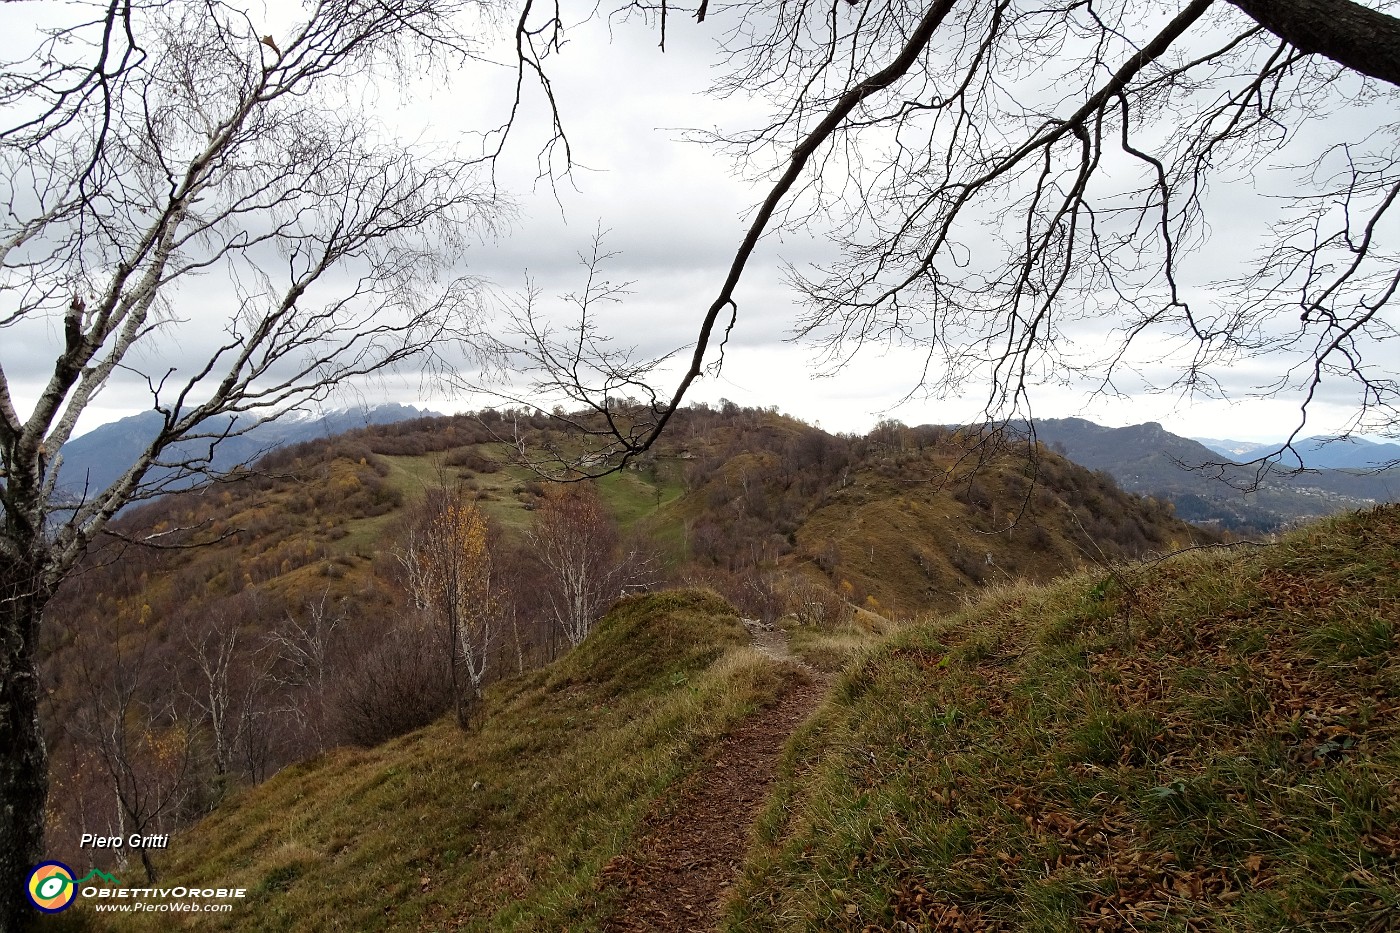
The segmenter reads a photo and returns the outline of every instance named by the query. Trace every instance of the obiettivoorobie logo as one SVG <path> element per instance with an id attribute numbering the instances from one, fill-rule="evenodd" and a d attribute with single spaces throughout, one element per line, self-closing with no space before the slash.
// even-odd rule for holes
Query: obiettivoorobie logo
<path id="1" fill-rule="evenodd" d="M 31 872 L 27 886 L 27 892 L 32 904 L 39 910 L 50 913 L 57 913 L 67 908 L 74 902 L 79 887 L 95 878 L 114 885 L 122 885 L 119 880 L 95 868 L 81 879 L 74 879 L 72 870 L 65 863 L 50 861 L 36 866 Z"/>
<path id="2" fill-rule="evenodd" d="M 234 908 L 231 902 L 246 899 L 247 889 L 239 887 L 188 887 L 183 885 L 167 888 L 130 888 L 113 876 L 94 868 L 80 879 L 75 879 L 72 869 L 61 861 L 44 861 L 31 870 L 26 885 L 26 893 L 35 909 L 48 913 L 57 913 L 70 907 L 79 896 L 99 902 L 95 909 L 119 909 L 123 912 L 224 912 Z"/>
<path id="3" fill-rule="evenodd" d="M 48 861 L 37 865 L 30 874 L 26 889 L 33 906 L 43 912 L 56 913 L 66 909 L 74 902 L 79 886 L 95 877 L 111 884 L 120 885 L 120 881 L 98 870 L 94 869 L 81 879 L 75 880 L 72 870 L 65 864 L 57 861 Z"/>

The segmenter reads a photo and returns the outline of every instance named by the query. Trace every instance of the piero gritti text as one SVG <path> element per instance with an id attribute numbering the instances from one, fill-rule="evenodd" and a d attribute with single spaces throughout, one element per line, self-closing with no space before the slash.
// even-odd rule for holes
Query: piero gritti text
<path id="1" fill-rule="evenodd" d="M 165 849 L 168 845 L 169 834 L 159 834 L 145 835 L 134 833 L 127 836 L 108 836 L 85 833 L 80 836 L 79 848 L 112 849 L 124 848 L 135 849 Z"/>

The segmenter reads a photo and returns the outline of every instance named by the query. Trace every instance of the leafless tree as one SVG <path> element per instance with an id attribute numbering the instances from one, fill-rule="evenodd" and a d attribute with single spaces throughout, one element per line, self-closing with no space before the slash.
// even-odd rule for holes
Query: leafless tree
<path id="1" fill-rule="evenodd" d="M 317 753 L 324 752 L 326 748 L 327 704 L 333 690 L 334 658 L 341 636 L 340 630 L 344 619 L 328 603 L 328 591 L 320 599 L 307 603 L 303 621 L 288 612 L 284 626 L 269 637 L 269 642 L 281 665 L 283 672 L 281 680 L 296 698 L 292 705 L 293 711 L 304 723 L 313 740 Z"/>
<path id="2" fill-rule="evenodd" d="M 119 835 L 153 833 L 170 823 L 193 791 L 194 737 L 190 725 L 179 718 L 172 692 L 153 687 L 155 666 L 150 640 L 133 638 L 129 620 L 121 619 L 104 632 L 87 632 L 76 635 L 81 702 L 68 727 L 82 746 L 94 751 L 106 774 L 118 808 Z M 140 848 L 140 857 L 148 882 L 156 881 L 156 870 L 145 847 Z"/>
<path id="3" fill-rule="evenodd" d="M 578 646 L 626 587 L 643 583 L 650 572 L 650 562 L 637 547 L 625 546 L 593 487 L 581 484 L 554 489 L 535 512 L 535 522 L 528 534 L 529 545 L 542 570 L 541 585 L 547 596 L 550 613 L 572 648 Z"/>
<path id="4" fill-rule="evenodd" d="M 492 390 L 515 404 L 542 412 L 544 400 L 553 404 L 549 414 L 564 426 L 569 443 L 581 436 L 593 441 L 593 448 L 581 462 L 572 445 L 532 447 L 516 440 L 516 457 L 540 474 L 559 481 L 599 474 L 619 458 L 641 450 L 663 402 L 649 382 L 650 374 L 672 354 L 648 358 L 604 333 L 598 320 L 603 310 L 626 299 L 631 283 L 613 281 L 607 277 L 607 263 L 617 256 L 604 247 L 605 232 L 600 229 L 593 236 L 589 251 L 578 256 L 584 279 L 581 289 L 563 296 L 565 325 L 558 327 L 541 291 L 533 282 L 506 306 L 502 331 L 507 337 L 495 349 L 509 374 L 526 374 L 533 379 L 524 393 L 511 394 L 495 386 Z"/>
<path id="5" fill-rule="evenodd" d="M 213 609 L 207 617 L 182 624 L 183 643 L 180 667 L 188 672 L 180 686 L 192 719 L 207 730 L 211 747 L 216 793 L 223 793 L 241 760 L 252 780 L 257 781 L 266 764 L 268 719 L 273 701 L 275 646 L 268 642 L 250 639 L 244 627 L 256 618 L 258 606 L 254 591 L 247 590 Z"/>
<path id="6" fill-rule="evenodd" d="M 275 669 L 278 658 L 266 643 L 248 651 L 243 657 L 238 684 L 238 722 L 235 732 L 237 740 L 234 750 L 248 779 L 254 783 L 260 783 L 268 778 L 271 769 L 286 761 L 277 759 L 278 741 L 284 734 L 278 728 L 278 724 L 293 720 L 294 712 L 285 701 L 285 694 L 279 694 L 268 688 L 276 683 Z"/>
<path id="7" fill-rule="evenodd" d="M 431 489 L 397 556 L 403 566 L 414 605 L 423 613 L 440 646 L 449 672 L 458 726 L 466 729 L 487 678 L 495 638 L 499 637 L 498 597 L 490 546 L 491 533 L 485 516 L 461 489 Z"/>
<path id="8" fill-rule="evenodd" d="M 236 621 L 224 615 L 207 620 L 196 630 L 185 631 L 186 655 L 197 673 L 195 682 L 183 691 L 209 730 L 213 747 L 213 760 L 216 779 L 226 779 L 244 721 L 236 705 L 238 699 L 235 680 L 235 671 L 243 639 Z"/>
<path id="9" fill-rule="evenodd" d="M 582 466 L 592 474 L 615 468 L 653 444 L 694 381 L 722 359 L 723 340 L 739 319 L 741 278 L 761 237 L 783 229 L 814 229 L 839 243 L 842 258 L 824 267 L 788 270 L 806 303 L 793 332 L 816 346 L 823 371 L 838 370 L 865 347 L 903 345 L 920 349 L 926 366 L 912 392 L 947 398 L 980 384 L 988 421 L 1028 414 L 1037 384 L 1086 379 L 1108 395 L 1132 388 L 1239 398 L 1239 380 L 1229 374 L 1245 360 L 1268 359 L 1272 373 L 1246 395 L 1292 400 L 1299 406 L 1296 439 L 1323 393 L 1345 394 L 1356 412 L 1346 431 L 1400 429 L 1400 384 L 1395 367 L 1399 163 L 1394 108 L 1400 77 L 1400 21 L 1378 0 L 1163 0 L 1154 3 L 996 0 L 806 0 L 778 5 L 705 2 L 695 18 L 720 31 L 728 72 L 714 85 L 717 94 L 766 100 L 770 117 L 743 130 L 705 136 L 759 181 L 763 192 L 716 296 L 702 311 L 691 361 L 673 392 L 607 429 L 610 461 Z M 601 374 L 578 380 L 568 340 L 540 341 L 542 327 L 522 327 L 541 386 L 563 381 L 599 409 L 612 384 L 650 381 L 629 359 L 594 353 Z M 625 8 L 665 27 L 682 7 L 634 2 Z M 1220 252 L 1235 269 L 1220 273 Z"/>
<path id="10" fill-rule="evenodd" d="M 841 596 L 834 587 L 825 581 L 819 582 L 803 577 L 794 577 L 789 583 L 786 594 L 786 608 L 802 625 L 821 626 L 837 625 L 849 619 L 852 611 L 850 603 Z"/>
<path id="11" fill-rule="evenodd" d="M 297 23 L 275 36 L 237 2 L 105 0 L 64 8 L 79 19 L 34 31 L 29 53 L 0 67 L 0 334 L 0 507 L 0 800 L 0 928 L 16 928 L 25 909 L 19 892 L 27 866 L 42 856 L 47 760 L 38 723 L 37 644 L 44 609 L 56 588 L 117 511 L 209 466 L 213 447 L 228 436 L 327 396 L 337 386 L 409 361 L 442 366 L 472 333 L 477 284 L 451 272 L 452 253 L 469 233 L 488 228 L 502 207 L 471 162 L 406 147 L 356 108 L 364 87 L 387 67 L 407 73 L 473 56 L 467 11 L 488 9 L 469 0 L 318 0 L 305 6 Z M 61 448 L 98 395 L 117 379 L 145 388 L 162 421 L 157 434 L 110 487 L 57 490 Z M 36 389 L 26 388 L 17 375 L 49 343 L 52 363 Z M 176 361 L 179 355 L 206 348 L 191 366 Z"/>

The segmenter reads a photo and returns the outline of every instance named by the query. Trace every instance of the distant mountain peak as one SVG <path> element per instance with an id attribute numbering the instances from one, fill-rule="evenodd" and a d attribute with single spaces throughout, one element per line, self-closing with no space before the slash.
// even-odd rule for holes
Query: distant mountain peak
<path id="1" fill-rule="evenodd" d="M 1036 424 L 1037 436 L 1085 467 L 1106 470 L 1130 491 L 1172 500 L 1180 516 L 1196 522 L 1221 522 L 1227 527 L 1266 531 L 1306 517 L 1319 516 L 1380 501 L 1400 500 L 1400 471 L 1370 475 L 1347 471 L 1382 465 L 1387 460 L 1400 460 L 1400 446 L 1369 444 L 1326 444 L 1322 438 L 1296 442 L 1294 446 L 1312 472 L 1296 475 L 1297 459 L 1276 459 L 1272 463 L 1244 465 L 1275 452 L 1279 445 L 1211 439 L 1191 439 L 1173 434 L 1155 423 L 1112 429 L 1077 418 L 1038 420 Z M 1219 463 L 1232 460 L 1221 469 L 1201 471 L 1189 467 Z"/>
<path id="2" fill-rule="evenodd" d="M 209 469 L 217 473 L 256 459 L 272 449 L 302 441 L 325 438 L 375 424 L 385 424 L 425 417 L 441 417 L 438 413 L 399 403 L 387 403 L 380 405 L 361 405 L 332 409 L 298 408 L 218 443 Z M 153 411 L 146 411 L 102 425 L 64 444 L 59 489 L 104 490 L 126 470 L 159 429 L 162 415 Z M 147 477 L 152 482 L 173 474 L 155 467 Z M 185 445 L 176 445 L 166 459 L 182 460 Z M 199 479 L 193 476 L 176 487 L 193 486 Z M 215 419 L 210 427 L 228 423 Z M 201 452 L 209 448 L 205 440 Z"/>
<path id="3" fill-rule="evenodd" d="M 1400 461 L 1400 445 L 1376 442 L 1356 437 L 1313 436 L 1293 442 L 1291 451 L 1278 453 L 1284 442 L 1248 442 L 1202 438 L 1196 440 L 1218 453 L 1240 464 L 1267 458 L 1285 468 L 1295 469 L 1301 465 L 1310 469 L 1335 469 L 1372 470 L 1382 468 Z"/>

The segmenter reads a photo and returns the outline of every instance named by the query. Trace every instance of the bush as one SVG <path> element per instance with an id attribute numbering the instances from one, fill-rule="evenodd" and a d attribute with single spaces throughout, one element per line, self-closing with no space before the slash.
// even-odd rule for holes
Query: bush
<path id="1" fill-rule="evenodd" d="M 444 665 L 438 662 L 441 653 L 432 642 L 430 633 L 409 624 L 386 635 L 373 649 L 357 658 L 345 672 L 333 704 L 334 730 L 340 741 L 365 747 L 376 745 L 431 723 L 452 707 L 451 682 Z"/>
<path id="2" fill-rule="evenodd" d="M 467 447 L 450 452 L 445 459 L 445 465 L 464 468 L 476 474 L 487 474 L 494 473 L 500 470 L 501 464 L 494 459 L 482 453 L 477 447 Z"/>
<path id="3" fill-rule="evenodd" d="M 980 585 L 985 582 L 989 567 L 985 556 L 976 556 L 966 551 L 960 549 L 950 556 L 950 560 L 954 567 L 976 584 Z"/>
<path id="4" fill-rule="evenodd" d="M 833 626 L 849 621 L 852 609 L 848 602 L 827 584 L 805 579 L 799 579 L 792 583 L 787 590 L 785 602 L 786 611 L 796 617 L 801 624 L 812 626 Z"/>

